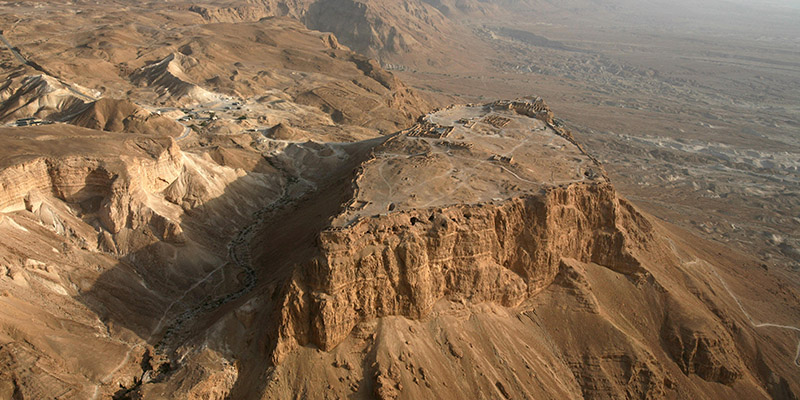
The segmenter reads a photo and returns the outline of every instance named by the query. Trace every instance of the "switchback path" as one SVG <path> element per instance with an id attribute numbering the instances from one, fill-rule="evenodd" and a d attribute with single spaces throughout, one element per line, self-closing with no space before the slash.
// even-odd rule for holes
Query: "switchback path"
<path id="1" fill-rule="evenodd" d="M 718 273 L 715 268 L 708 263 L 704 261 L 702 262 L 709 266 L 713 274 L 717 276 L 723 286 L 728 293 L 736 302 L 738 306 L 753 327 L 758 328 L 763 328 L 768 327 L 791 330 L 800 333 L 800 327 L 785 325 L 770 323 L 764 323 L 756 322 L 749 313 L 745 309 L 741 301 L 730 288 L 727 283 Z M 800 340 L 798 340 L 798 344 L 794 359 L 793 361 L 796 366 L 800 367 Z"/>
<path id="2" fill-rule="evenodd" d="M 694 260 L 686 261 L 679 255 L 674 243 L 671 239 L 668 239 L 674 254 L 684 265 L 691 264 L 703 264 L 717 277 L 726 291 L 734 300 L 741 311 L 745 316 L 753 328 L 774 328 L 790 330 L 795 332 L 800 333 L 800 327 L 795 326 L 761 322 L 757 322 L 745 308 L 739 298 L 729 286 L 726 280 L 720 275 L 715 267 L 706 261 L 696 257 Z M 800 367 L 800 338 L 798 338 L 798 344 L 793 362 L 796 366 Z"/>

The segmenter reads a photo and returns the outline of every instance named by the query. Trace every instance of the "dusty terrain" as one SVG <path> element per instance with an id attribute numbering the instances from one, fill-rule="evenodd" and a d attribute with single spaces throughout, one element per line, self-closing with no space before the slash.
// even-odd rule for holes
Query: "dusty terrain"
<path id="1" fill-rule="evenodd" d="M 731 2 L 720 17 L 711 4 L 683 14 L 660 2 L 658 19 L 639 3 L 545 2 L 294 0 L 202 2 L 5 2 L 0 5 L 3 45 L 0 60 L 0 288 L 0 399 L 507 398 L 797 398 L 800 393 L 800 295 L 798 288 L 798 145 L 796 136 L 797 52 L 794 8 L 755 13 Z"/>
<path id="2" fill-rule="evenodd" d="M 766 266 L 789 272 L 788 277 L 797 283 L 800 212 L 798 177 L 798 99 L 800 87 L 797 8 L 761 8 L 733 2 L 614 2 L 606 5 L 575 1 L 562 4 L 531 2 L 516 8 L 514 13 L 463 16 L 454 19 L 475 35 L 475 52 L 452 52 L 453 67 L 394 66 L 405 81 L 436 93 L 458 96 L 464 102 L 517 96 L 526 90 L 546 98 L 586 146 L 606 164 L 611 178 L 630 198 L 658 216 L 710 238 L 758 255 Z"/>
<path id="3" fill-rule="evenodd" d="M 357 182 L 357 191 L 348 210 L 333 221 L 333 226 L 345 226 L 363 217 L 411 209 L 423 209 L 454 204 L 473 204 L 511 197 L 538 191 L 543 183 L 566 184 L 590 180 L 601 176 L 600 168 L 592 159 L 542 121 L 516 112 L 502 103 L 487 107 L 483 105 L 455 106 L 429 116 L 420 128 L 414 127 L 404 135 L 391 139 L 374 150 L 373 158 L 365 164 Z"/>

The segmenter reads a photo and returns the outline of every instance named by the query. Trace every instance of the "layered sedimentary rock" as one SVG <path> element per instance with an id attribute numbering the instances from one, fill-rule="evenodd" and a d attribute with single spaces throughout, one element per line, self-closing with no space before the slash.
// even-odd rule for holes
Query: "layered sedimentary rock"
<path id="1" fill-rule="evenodd" d="M 126 148 L 128 153 L 120 158 L 111 157 L 102 150 L 87 153 L 82 156 L 67 153 L 71 150 L 77 150 L 94 139 L 90 136 L 94 131 L 52 125 L 45 128 L 39 128 L 44 134 L 37 139 L 46 143 L 37 145 L 35 135 L 21 146 L 41 146 L 38 150 L 40 157 L 32 154 L 20 159 L 13 158 L 2 160 L 9 165 L 0 171 L 0 209 L 6 212 L 20 210 L 35 212 L 48 202 L 57 200 L 76 205 L 83 214 L 95 214 L 105 230 L 113 234 L 120 232 L 123 228 L 134 229 L 150 224 L 167 241 L 180 240 L 182 232 L 173 215 L 156 212 L 150 205 L 148 195 L 161 192 L 181 174 L 184 161 L 183 154 L 173 139 L 136 137 L 127 141 Z M 61 135 L 67 136 L 76 133 L 72 143 L 61 148 L 66 154 L 55 156 L 48 154 L 46 142 Z"/>
<path id="2" fill-rule="evenodd" d="M 91 130 L 64 124 L 2 129 L 0 140 L 7 151 L 0 156 L 0 247 L 0 317 L 4 320 L 0 341 L 0 383 L 12 383 L 25 398 L 53 398 L 64 392 L 75 398 L 107 397 L 152 371 L 148 363 L 154 353 L 152 340 L 166 329 L 167 313 L 185 313 L 176 303 L 203 300 L 207 295 L 197 282 L 213 281 L 213 288 L 223 294 L 237 283 L 235 273 L 224 277 L 214 273 L 225 258 L 225 244 L 232 232 L 264 202 L 272 201 L 280 192 L 283 178 L 263 162 L 257 152 L 236 158 L 238 167 L 228 167 L 224 161 L 243 149 L 215 149 L 220 162 L 205 152 L 183 152 L 171 137 Z M 205 388 L 191 387 L 188 392 L 218 393 L 220 384 L 236 379 L 233 367 L 223 372 L 211 371 L 216 380 Z"/>
<path id="3" fill-rule="evenodd" d="M 776 370 L 752 366 L 753 361 L 776 356 L 771 344 L 751 336 L 747 320 L 725 309 L 729 296 L 714 267 L 699 260 L 707 244 L 674 244 L 680 237 L 618 195 L 596 159 L 586 152 L 540 98 L 530 98 L 479 105 L 453 106 L 423 116 L 415 126 L 377 143 L 351 180 L 350 196 L 322 227 L 313 245 L 306 243 L 300 257 L 277 257 L 290 242 L 279 226 L 298 222 L 271 220 L 257 238 L 253 259 L 275 282 L 263 323 L 268 334 L 260 348 L 275 363 L 263 398 L 322 391 L 336 396 L 377 397 L 383 399 L 441 397 L 537 398 L 542 397 L 628 398 L 715 397 L 737 394 L 744 397 L 763 395 L 764 387 L 778 397 L 792 391 Z M 323 215 L 318 202 L 334 200 L 329 187 L 292 210 L 293 214 Z M 797 341 L 785 341 L 793 349 Z"/>
<path id="4" fill-rule="evenodd" d="M 419 123 L 447 131 L 446 135 L 417 135 L 413 128 L 378 147 L 355 180 L 354 200 L 342 215 L 334 220 L 334 226 L 319 234 L 319 255 L 300 268 L 289 289 L 283 312 L 283 345 L 312 343 L 327 351 L 341 342 L 360 321 L 390 315 L 423 318 L 439 300 L 464 298 L 472 302 L 490 302 L 509 307 L 515 306 L 552 283 L 564 258 L 596 263 L 632 276 L 645 274 L 635 256 L 635 248 L 650 240 L 651 224 L 616 194 L 604 174 L 590 173 L 596 162 L 574 143 L 566 130 L 555 130 L 549 108 L 540 100 L 453 107 L 431 114 Z M 465 180 L 459 184 L 450 183 L 453 194 L 473 197 L 462 204 L 452 204 L 447 186 L 433 184 L 446 192 L 435 207 L 418 207 L 403 196 L 418 198 L 427 190 L 418 186 L 404 187 L 404 183 L 435 174 L 441 167 L 444 179 L 460 179 L 452 171 L 464 172 Z M 545 167 L 512 160 L 540 142 L 549 146 L 557 142 L 573 154 L 572 164 Z M 508 196 L 485 201 L 483 190 L 464 193 L 464 186 L 493 185 L 503 189 L 491 192 L 495 196 Z M 560 184 L 550 182 L 557 174 L 545 168 L 562 168 L 559 174 L 583 171 Z M 367 217 L 366 211 L 382 209 L 389 213 Z M 369 176 L 375 171 L 384 182 L 382 186 Z M 503 127 L 493 126 L 490 121 L 503 118 Z M 484 175 L 485 183 L 477 184 L 474 174 Z M 549 157 L 548 152 L 539 151 L 539 159 Z M 551 155 L 562 159 L 564 149 Z M 397 152 L 409 152 L 401 158 Z"/>
<path id="5" fill-rule="evenodd" d="M 588 183 L 547 189 L 541 194 L 518 197 L 495 204 L 461 205 L 435 209 L 406 211 L 360 221 L 346 228 L 324 231 L 320 238 L 321 256 L 311 262 L 294 284 L 287 305 L 287 324 L 295 330 L 291 335 L 301 343 L 313 343 L 323 349 L 330 349 L 343 340 L 357 323 L 366 319 L 390 315 L 420 318 L 426 315 L 438 300 L 464 298 L 474 302 L 491 302 L 510 307 L 535 294 L 553 282 L 563 257 L 596 263 L 626 274 L 644 273 L 634 255 L 635 248 L 650 236 L 650 224 L 617 195 L 609 183 Z"/>

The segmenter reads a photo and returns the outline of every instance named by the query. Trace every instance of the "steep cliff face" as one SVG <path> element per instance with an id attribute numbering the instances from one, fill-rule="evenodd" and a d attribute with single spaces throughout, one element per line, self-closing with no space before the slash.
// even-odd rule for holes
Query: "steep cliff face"
<path id="1" fill-rule="evenodd" d="M 540 98 L 532 98 L 479 105 L 453 106 L 425 115 L 416 126 L 371 144 L 370 154 L 358 163 L 354 176 L 315 194 L 292 210 L 292 215 L 305 215 L 308 219 L 271 218 L 253 246 L 254 263 L 270 281 L 270 292 L 252 303 L 265 305 L 250 321 L 268 334 L 248 352 L 262 351 L 274 363 L 262 398 L 282 397 L 295 393 L 325 393 L 337 397 L 376 398 L 612 398 L 761 397 L 765 389 L 775 394 L 791 393 L 779 348 L 797 348 L 794 336 L 767 342 L 751 332 L 752 319 L 741 314 L 721 274 L 744 259 L 737 255 L 727 259 L 709 243 L 678 243 L 683 235 L 641 212 L 617 193 L 600 164 L 580 145 Z M 242 367 L 241 395 L 258 382 L 256 360 Z M 284 230 L 313 220 L 315 235 L 290 235 Z M 700 259 L 720 258 L 719 268 Z M 335 212 L 329 204 L 341 200 Z M 242 325 L 233 320 L 226 329 Z"/>
<path id="2" fill-rule="evenodd" d="M 370 159 L 362 164 L 354 181 L 353 197 L 330 227 L 319 234 L 318 254 L 299 266 L 286 292 L 275 359 L 280 359 L 290 348 L 311 343 L 327 351 L 340 344 L 358 323 L 386 316 L 426 317 L 438 301 L 461 299 L 475 303 L 488 302 L 512 308 L 552 284 L 564 258 L 596 263 L 619 273 L 640 277 L 647 274 L 636 257 L 636 249 L 652 239 L 650 223 L 617 195 L 595 160 L 577 144 L 567 130 L 555 125 L 551 111 L 540 98 L 480 105 L 454 106 L 427 115 L 419 126 L 402 132 L 374 148 Z"/>
<path id="3" fill-rule="evenodd" d="M 336 0 L 332 1 L 318 1 L 312 4 L 304 16 L 304 21 L 310 28 L 322 31 L 334 32 L 342 41 L 360 53 L 371 55 L 406 53 L 428 40 L 427 34 L 437 33 L 445 24 L 445 20 L 438 10 L 423 3 L 406 1 L 401 4 L 392 2 L 371 3 L 349 0 Z M 413 23 L 415 29 L 403 28 L 407 25 L 393 23 L 398 16 L 407 16 L 409 22 Z"/>
<path id="4" fill-rule="evenodd" d="M 268 17 L 287 16 L 301 20 L 308 28 L 324 32 L 331 32 L 346 45 L 359 53 L 385 60 L 402 60 L 397 56 L 415 57 L 417 52 L 424 52 L 430 56 L 419 64 L 437 64 L 443 49 L 450 49 L 454 44 L 453 39 L 469 36 L 468 32 L 459 26 L 457 18 L 469 14 L 486 14 L 497 7 L 480 2 L 417 0 L 390 1 L 338 0 L 292 0 L 286 1 L 261 0 L 245 3 L 227 1 L 217 1 L 212 4 L 195 4 L 187 9 L 209 23 L 253 21 Z M 458 48 L 463 48 L 465 42 L 459 41 Z"/>
<path id="5" fill-rule="evenodd" d="M 109 397 L 122 386 L 130 386 L 146 372 L 156 342 L 177 313 L 185 321 L 189 312 L 179 302 L 201 302 L 209 296 L 221 297 L 237 290 L 239 268 L 229 267 L 236 273 L 221 274 L 230 237 L 265 202 L 274 201 L 280 194 L 285 178 L 266 164 L 258 152 L 237 158 L 239 167 L 226 167 L 226 158 L 243 149 L 216 149 L 217 160 L 205 151 L 182 151 L 171 137 L 98 131 L 60 124 L 2 129 L 0 141 L 7 151 L 0 155 L 0 235 L 6 240 L 0 241 L 0 357 L 0 382 L 18 382 L 25 398 L 52 398 L 69 391 L 74 398 Z M 212 372 L 210 380 L 197 377 L 201 372 L 186 370 L 188 392 L 215 393 L 236 377 L 234 367 Z M 48 360 L 45 366 L 37 360 Z"/>
<path id="6" fill-rule="evenodd" d="M 196 4 L 189 6 L 188 11 L 195 13 L 208 22 L 233 22 L 256 21 L 265 17 L 278 16 L 284 16 L 299 17 L 304 13 L 308 6 L 313 0 L 260 0 L 256 1 L 249 1 L 247 5 L 237 1 L 232 2 L 230 1 L 216 2 L 216 4 Z"/>
<path id="7" fill-rule="evenodd" d="M 341 342 L 360 321 L 390 315 L 420 318 L 428 314 L 436 302 L 442 299 L 466 299 L 472 302 L 490 302 L 505 306 L 514 306 L 553 283 L 563 257 L 592 262 L 631 276 L 644 273 L 635 257 L 635 247 L 647 242 L 651 234 L 650 224 L 623 200 L 619 199 L 609 183 L 588 183 L 549 188 L 540 194 L 518 197 L 494 204 L 463 205 L 432 209 L 407 211 L 362 220 L 348 227 L 324 231 L 319 238 L 320 254 L 295 279 L 285 305 L 286 339 L 301 344 L 312 343 L 327 351 Z"/>
<path id="8" fill-rule="evenodd" d="M 183 155 L 175 142 L 167 138 L 146 139 L 138 138 L 132 143 L 133 153 L 123 157 L 129 162 L 104 157 L 100 158 L 71 156 L 63 157 L 39 157 L 19 162 L 0 171 L 0 209 L 6 211 L 39 209 L 46 198 L 51 196 L 66 203 L 78 205 L 83 213 L 96 213 L 106 231 L 117 233 L 124 228 L 136 229 L 152 222 L 169 238 L 176 238 L 180 233 L 180 227 L 167 216 L 157 213 L 148 206 L 147 194 L 160 192 L 179 176 L 183 163 Z"/>
<path id="9" fill-rule="evenodd" d="M 235 168 L 222 165 L 206 153 L 184 153 L 172 138 L 161 136 L 148 136 L 130 133 L 116 134 L 56 124 L 33 128 L 26 136 L 16 136 L 13 129 L 8 130 L 6 139 L 11 153 L 0 161 L 4 167 L 0 171 L 0 212 L 27 211 L 37 215 L 44 224 L 60 232 L 74 231 L 87 246 L 113 252 L 127 253 L 129 239 L 135 241 L 128 233 L 145 229 L 149 235 L 168 243 L 183 244 L 185 240 L 182 226 L 185 215 L 224 195 L 232 196 L 239 200 L 228 205 L 207 210 L 209 226 L 219 219 L 229 221 L 230 217 L 218 215 L 253 208 L 252 204 L 244 200 L 264 191 L 278 192 L 283 180 L 269 168 L 260 166 L 260 156 Z M 248 176 L 248 170 L 259 169 L 259 173 Z"/>

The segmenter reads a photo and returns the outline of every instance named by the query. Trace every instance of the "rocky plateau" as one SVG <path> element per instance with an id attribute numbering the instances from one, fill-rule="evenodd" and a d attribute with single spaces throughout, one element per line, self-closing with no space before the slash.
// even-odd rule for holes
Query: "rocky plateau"
<path id="1" fill-rule="evenodd" d="M 766 264 L 762 254 L 710 238 L 656 213 L 657 190 L 642 200 L 642 187 L 630 185 L 634 170 L 614 163 L 613 153 L 628 164 L 650 154 L 671 162 L 693 150 L 697 164 L 712 163 L 704 157 L 727 157 L 715 170 L 780 181 L 791 191 L 794 152 L 772 149 L 744 152 L 723 144 L 696 140 L 587 134 L 586 117 L 576 127 L 518 80 L 517 95 L 482 99 L 506 89 L 498 84 L 475 96 L 446 90 L 459 75 L 484 72 L 483 59 L 501 69 L 530 56 L 530 47 L 554 53 L 554 64 L 541 63 L 544 72 L 595 71 L 603 56 L 583 51 L 582 42 L 552 40 L 529 31 L 483 22 L 514 21 L 514 12 L 535 9 L 560 23 L 579 13 L 550 2 L 443 0 L 366 1 L 362 0 L 222 1 L 199 2 L 5 2 L 0 4 L 3 50 L 0 54 L 0 354 L 0 399 L 373 399 L 686 398 L 797 399 L 800 392 L 800 292 L 791 273 Z M 626 0 L 618 13 L 594 2 L 574 1 L 575 9 L 604 16 L 641 12 Z M 621 68 L 614 74 L 646 87 L 652 82 L 632 69 Z M 788 235 L 776 251 L 791 258 L 795 237 Z M 459 65 L 459 53 L 478 54 Z M 606 70 L 586 83 L 598 86 Z M 785 178 L 768 175 L 779 168 Z"/>

